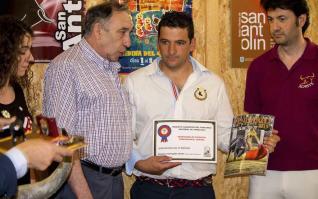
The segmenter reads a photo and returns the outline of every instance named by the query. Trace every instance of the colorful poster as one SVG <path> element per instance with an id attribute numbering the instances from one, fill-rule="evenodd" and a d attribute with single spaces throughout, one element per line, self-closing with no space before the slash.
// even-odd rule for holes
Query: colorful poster
<path id="1" fill-rule="evenodd" d="M 127 50 L 125 54 L 120 60 L 122 66 L 121 73 L 128 73 L 145 66 L 151 63 L 155 58 L 159 56 L 159 53 L 157 49 L 157 27 L 161 17 L 163 13 L 169 10 L 183 11 L 192 14 L 192 0 L 128 0 L 128 6 L 132 13 L 132 19 L 134 24 L 134 28 L 131 34 L 131 47 Z"/>
<path id="2" fill-rule="evenodd" d="M 271 40 L 267 18 L 266 14 L 262 9 L 260 5 L 260 0 L 233 0 L 232 3 L 232 68 L 247 68 L 250 64 L 253 59 L 257 57 L 266 51 L 270 49 L 273 44 Z"/>
<path id="3" fill-rule="evenodd" d="M 23 21 L 32 27 L 35 32 L 32 47 L 32 51 L 36 62 L 48 62 L 57 56 L 57 55 L 80 41 L 82 36 L 82 22 L 84 18 L 85 8 L 89 3 L 95 4 L 97 2 L 90 0 L 75 0 L 71 1 L 67 0 L 0 0 L 0 15 L 7 14 L 15 15 Z M 184 11 L 191 14 L 192 8 L 192 0 L 128 0 L 128 6 L 132 13 L 132 17 L 134 24 L 134 28 L 131 37 L 132 44 L 120 61 L 122 65 L 121 73 L 128 73 L 134 70 L 147 65 L 153 61 L 159 55 L 157 49 L 157 27 L 163 13 L 170 10 Z"/>
<path id="4" fill-rule="evenodd" d="M 83 0 L 72 1 L 62 0 L 0 0 L 0 15 L 9 14 L 15 16 L 31 26 L 34 32 L 34 36 L 32 46 L 32 52 L 36 62 L 48 62 L 60 53 L 80 41 L 81 37 L 82 27 L 81 28 L 84 11 L 84 7 L 85 1 Z"/>

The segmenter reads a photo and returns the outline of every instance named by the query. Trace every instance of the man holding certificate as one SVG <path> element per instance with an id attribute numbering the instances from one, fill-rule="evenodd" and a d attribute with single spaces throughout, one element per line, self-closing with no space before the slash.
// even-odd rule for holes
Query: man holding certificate
<path id="1" fill-rule="evenodd" d="M 215 198 L 211 175 L 216 173 L 216 152 L 217 148 L 227 152 L 233 115 L 223 81 L 216 75 L 208 70 L 189 55 L 195 48 L 194 28 L 192 18 L 184 13 L 172 11 L 163 15 L 158 27 L 158 48 L 162 57 L 156 59 L 153 63 L 130 74 L 125 81 L 125 86 L 129 92 L 130 100 L 133 106 L 133 114 L 134 146 L 130 160 L 125 164 L 128 175 L 132 173 L 137 177 L 130 194 L 132 199 L 183 198 L 181 199 L 204 198 L 211 199 Z"/>

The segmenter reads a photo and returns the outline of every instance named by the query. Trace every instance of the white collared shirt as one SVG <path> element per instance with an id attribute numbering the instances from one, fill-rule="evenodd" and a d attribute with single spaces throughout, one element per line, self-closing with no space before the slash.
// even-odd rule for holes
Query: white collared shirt
<path id="1" fill-rule="evenodd" d="M 134 139 L 133 152 L 131 158 L 126 164 L 127 173 L 130 174 L 136 160 L 145 159 L 153 155 L 153 120 L 173 119 L 210 120 L 217 120 L 217 134 L 218 148 L 224 151 L 228 150 L 229 139 L 233 116 L 232 111 L 223 81 L 216 75 L 208 70 L 193 58 L 189 57 L 193 67 L 193 72 L 188 78 L 177 98 L 176 98 L 169 78 L 160 70 L 159 65 L 160 58 L 157 58 L 153 63 L 130 74 L 125 80 L 125 86 L 129 93 L 130 101 L 133 107 L 133 131 Z M 139 175 L 149 176 L 153 178 L 179 178 L 192 180 L 207 176 L 216 173 L 216 165 L 204 163 L 182 163 L 182 165 L 176 167 L 168 170 L 160 176 L 155 176 L 143 173 L 135 169 L 133 171 L 134 175 L 141 176 Z M 197 88 L 206 90 L 207 97 L 204 101 L 196 98 L 194 93 Z"/>

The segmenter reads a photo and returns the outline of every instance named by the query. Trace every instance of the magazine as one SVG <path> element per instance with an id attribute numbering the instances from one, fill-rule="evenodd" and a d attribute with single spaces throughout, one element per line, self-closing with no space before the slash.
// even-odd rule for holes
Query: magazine
<path id="1" fill-rule="evenodd" d="M 226 160 L 224 176 L 249 175 L 265 175 L 266 173 L 268 158 L 268 152 L 263 143 L 264 138 L 270 136 L 272 132 L 273 128 L 274 120 L 274 116 L 270 115 L 256 114 L 248 114 L 244 115 L 241 115 L 234 118 L 232 126 L 231 133 L 229 149 Z"/>

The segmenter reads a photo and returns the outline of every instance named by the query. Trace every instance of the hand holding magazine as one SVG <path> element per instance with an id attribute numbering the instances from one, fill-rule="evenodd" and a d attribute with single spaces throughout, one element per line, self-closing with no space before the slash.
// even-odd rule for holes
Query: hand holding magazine
<path id="1" fill-rule="evenodd" d="M 270 136 L 272 132 L 273 128 L 274 120 L 274 116 L 269 115 L 255 114 L 248 114 L 244 115 L 241 115 L 234 118 L 231 131 L 231 135 L 229 147 L 229 153 L 228 151 L 225 167 L 225 176 L 248 175 L 254 174 L 255 175 L 265 175 L 267 166 L 268 158 L 268 152 L 263 143 L 264 138 Z"/>

